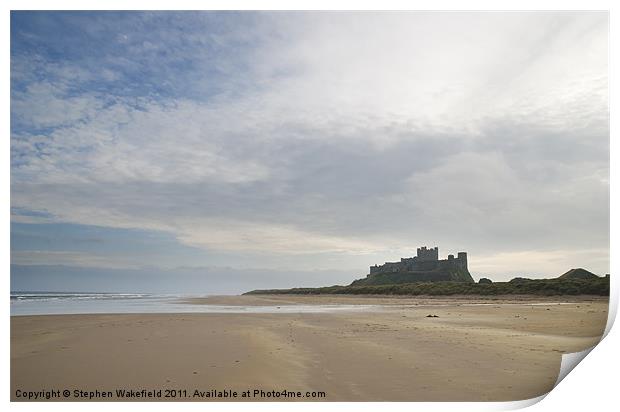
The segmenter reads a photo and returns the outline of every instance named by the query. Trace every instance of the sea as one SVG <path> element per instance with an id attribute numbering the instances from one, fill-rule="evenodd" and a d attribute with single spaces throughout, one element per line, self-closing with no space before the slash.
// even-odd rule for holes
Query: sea
<path id="1" fill-rule="evenodd" d="M 380 310 L 380 305 L 306 305 L 256 306 L 196 304 L 185 303 L 186 299 L 205 297 L 209 295 L 128 293 L 46 292 L 16 291 L 10 293 L 10 316 L 39 315 L 81 314 L 153 313 L 319 313 L 342 312 L 354 312 Z"/>

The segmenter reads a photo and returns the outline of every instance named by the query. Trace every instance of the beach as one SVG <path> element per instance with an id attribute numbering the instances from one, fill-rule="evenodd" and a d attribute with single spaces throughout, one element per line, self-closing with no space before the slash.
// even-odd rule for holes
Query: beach
<path id="1" fill-rule="evenodd" d="M 236 296 L 193 299 L 191 304 L 270 306 L 274 310 L 268 313 L 174 313 L 11 316 L 11 400 L 29 400 L 23 394 L 58 390 L 60 395 L 50 400 L 88 400 L 91 392 L 93 400 L 250 401 L 503 401 L 529 399 L 548 392 L 556 382 L 562 354 L 581 351 L 594 345 L 600 340 L 607 320 L 608 299 L 599 297 L 519 298 L 426 297 L 416 298 L 275 295 L 271 296 Z M 374 305 L 371 309 L 357 312 L 277 313 L 279 306 L 300 305 Z M 116 389 L 133 390 L 145 396 L 120 399 Z M 222 398 L 214 390 L 236 392 L 238 396 Z M 294 397 L 276 396 L 274 391 L 295 393 Z M 240 396 L 250 390 L 251 397 Z M 69 389 L 68 398 L 61 393 Z"/>

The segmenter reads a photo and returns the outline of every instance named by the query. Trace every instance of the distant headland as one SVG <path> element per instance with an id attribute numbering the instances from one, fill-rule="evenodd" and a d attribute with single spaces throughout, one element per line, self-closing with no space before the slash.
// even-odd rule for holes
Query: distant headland
<path id="1" fill-rule="evenodd" d="M 338 285 L 324 287 L 308 288 L 253 290 L 244 294 L 344 294 L 415 295 L 534 295 L 545 296 L 568 295 L 588 295 L 609 296 L 609 274 L 602 278 L 582 268 L 572 269 L 558 277 L 547 279 L 530 279 L 523 277 L 517 277 L 507 282 L 495 282 L 485 277 L 476 284 L 468 269 L 467 252 L 458 252 L 457 257 L 451 254 L 444 260 L 439 260 L 439 248 L 422 246 L 418 249 L 415 257 L 402 258 L 396 262 L 386 262 L 382 265 L 372 265 L 365 278 L 355 280 L 349 285 L 344 286 Z"/>

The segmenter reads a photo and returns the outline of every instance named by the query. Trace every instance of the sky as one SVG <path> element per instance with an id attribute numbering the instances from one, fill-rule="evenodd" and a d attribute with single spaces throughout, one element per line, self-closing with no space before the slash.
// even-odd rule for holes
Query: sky
<path id="1" fill-rule="evenodd" d="M 600 12 L 12 12 L 11 19 L 11 290 L 234 293 L 261 288 L 346 284 L 367 274 L 370 265 L 414 255 L 417 246 L 439 246 L 440 258 L 466 250 L 471 275 L 501 281 L 517 276 L 555 277 L 578 266 L 600 275 L 609 274 L 609 162 L 608 13 Z"/>

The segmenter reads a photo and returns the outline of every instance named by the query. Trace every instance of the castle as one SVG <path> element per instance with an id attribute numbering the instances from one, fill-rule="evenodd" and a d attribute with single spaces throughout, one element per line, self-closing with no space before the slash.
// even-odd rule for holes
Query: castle
<path id="1" fill-rule="evenodd" d="M 451 253 L 446 260 L 439 260 L 439 252 L 438 247 L 428 248 L 425 246 L 417 249 L 417 256 L 407 258 L 403 258 L 398 262 L 386 262 L 382 265 L 375 265 L 370 267 L 370 275 L 385 273 L 403 272 L 430 271 L 445 269 L 461 269 L 468 270 L 467 265 L 467 252 L 459 252 L 456 258 Z"/>
<path id="2" fill-rule="evenodd" d="M 417 256 L 407 258 L 403 258 L 398 262 L 386 262 L 382 265 L 375 265 L 370 267 L 370 271 L 366 278 L 357 280 L 352 284 L 382 284 L 416 282 L 453 281 L 464 282 L 474 282 L 468 270 L 467 257 L 467 252 L 459 252 L 456 257 L 451 254 L 444 260 L 440 260 L 438 247 L 430 248 L 425 246 L 417 249 Z"/>

